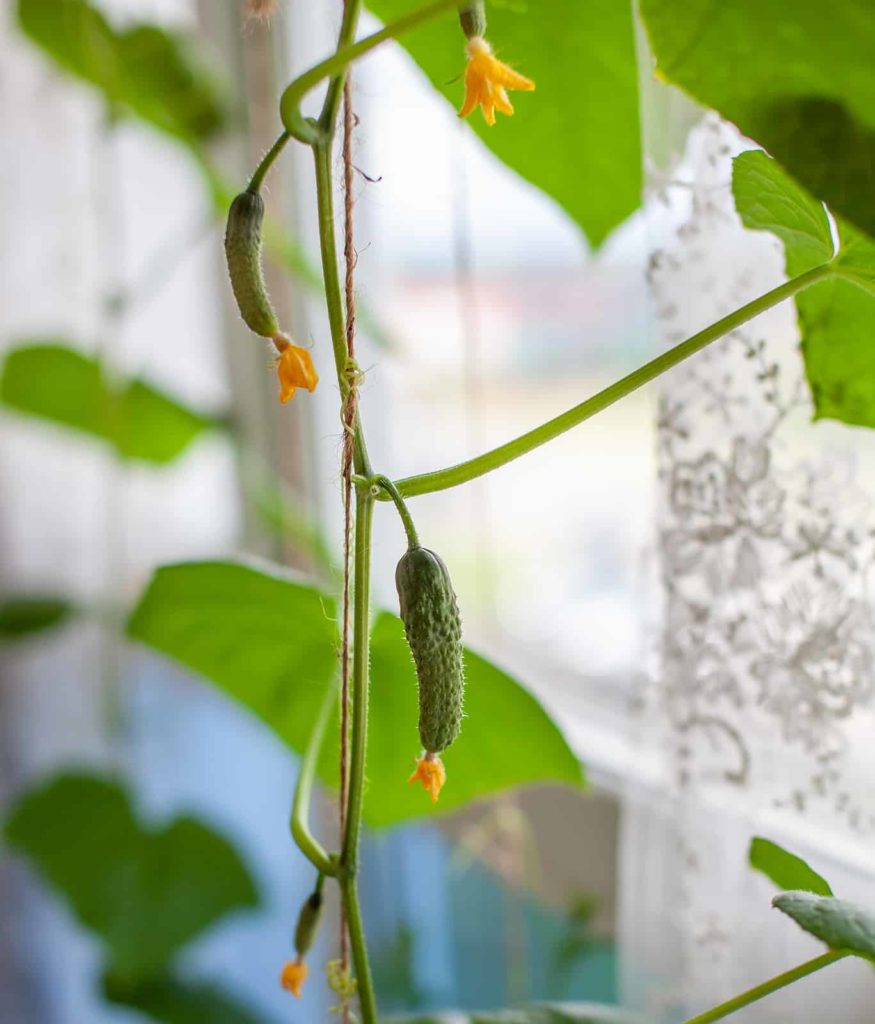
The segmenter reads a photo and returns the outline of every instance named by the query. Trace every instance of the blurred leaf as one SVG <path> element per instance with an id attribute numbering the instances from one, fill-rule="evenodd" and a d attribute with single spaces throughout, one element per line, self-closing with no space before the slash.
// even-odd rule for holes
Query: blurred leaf
<path id="1" fill-rule="evenodd" d="M 736 0 L 729 4 L 703 0 L 642 0 L 640 8 L 662 77 L 678 85 L 706 107 L 714 108 L 778 160 L 804 187 L 860 229 L 875 236 L 875 77 L 872 73 L 872 55 L 875 50 L 875 7 L 870 0 L 844 0 L 830 4 L 817 0 L 799 0 L 791 5 L 779 0 Z"/>
<path id="2" fill-rule="evenodd" d="M 298 497 L 272 474 L 250 488 L 250 496 L 263 523 L 275 534 L 296 550 L 307 555 L 321 575 L 332 579 L 339 571 L 327 535 Z"/>
<path id="3" fill-rule="evenodd" d="M 0 643 L 16 639 L 51 628 L 65 621 L 74 611 L 73 605 L 65 599 L 51 596 L 34 596 L 28 595 L 8 597 L 0 600 Z"/>
<path id="4" fill-rule="evenodd" d="M 172 462 L 203 432 L 218 425 L 218 420 L 194 412 L 142 380 L 135 379 L 120 383 L 120 391 L 114 392 L 104 374 L 99 361 L 59 342 L 29 342 L 8 351 L 0 378 L 0 402 L 20 412 L 52 421 L 110 442 L 123 458 L 161 464 Z"/>
<path id="5" fill-rule="evenodd" d="M 536 93 L 512 95 L 518 112 L 489 129 L 478 110 L 468 119 L 473 129 L 493 152 L 517 173 L 556 200 L 583 229 L 593 246 L 640 206 L 641 166 L 637 63 L 631 4 L 610 0 L 535 0 L 527 4 L 489 5 L 488 37 L 498 55 L 537 83 Z M 464 94 L 465 40 L 456 17 L 448 14 L 402 38 L 401 42 L 435 86 L 458 110 Z M 367 0 L 367 7 L 386 23 L 412 10 L 411 0 Z"/>
<path id="6" fill-rule="evenodd" d="M 302 752 L 335 669 L 337 636 L 332 600 L 311 586 L 288 576 L 237 563 L 193 563 L 159 568 L 128 624 L 130 635 L 204 675 L 256 714 L 294 751 Z M 561 734 L 537 701 L 503 671 L 466 650 L 468 683 L 463 734 L 445 756 L 449 779 L 436 810 L 445 812 L 508 787 L 539 782 L 582 783 L 582 769 Z M 384 612 L 376 618 L 372 640 L 372 704 L 368 756 L 368 790 L 364 816 L 370 826 L 386 826 L 435 813 L 424 792 L 406 784 L 419 749 L 415 676 L 398 617 Z M 337 782 L 336 734 L 329 735 L 318 771 L 323 782 L 335 787 Z"/>
<path id="7" fill-rule="evenodd" d="M 582 785 L 582 768 L 558 729 L 535 698 L 500 668 L 465 648 L 465 714 L 461 736 L 442 756 L 447 770 L 447 781 L 436 810 L 447 812 L 489 794 L 517 786 L 546 782 Z M 368 815 L 372 825 L 387 825 L 433 812 L 421 788 L 405 784 L 420 751 L 416 676 L 400 618 L 385 611 L 376 616 L 371 639 L 372 699 L 374 710 L 370 726 L 368 771 L 370 803 Z M 336 763 L 336 755 L 326 743 L 326 758 Z"/>
<path id="8" fill-rule="evenodd" d="M 195 55 L 188 41 L 179 35 L 150 24 L 139 24 L 122 31 L 115 30 L 96 7 L 82 0 L 18 0 L 19 24 L 28 37 L 61 67 L 100 89 L 112 112 L 122 110 L 138 117 L 163 131 L 194 145 L 214 135 L 223 128 L 226 118 L 223 99 L 213 77 Z"/>
<path id="9" fill-rule="evenodd" d="M 243 1005 L 217 986 L 202 983 L 182 981 L 170 975 L 163 975 L 134 985 L 107 974 L 103 980 L 104 995 L 109 1002 L 142 1012 L 151 1019 L 166 1024 L 255 1024 L 262 1024 L 264 1018 L 251 1009 Z"/>
<path id="10" fill-rule="evenodd" d="M 182 816 L 160 830 L 144 827 L 134 816 L 128 794 L 119 782 L 88 774 L 63 774 L 24 794 L 13 807 L 5 824 L 5 837 L 67 901 L 79 922 L 97 934 L 106 945 L 112 975 L 128 983 L 155 975 L 180 948 L 231 911 L 257 905 L 257 894 L 251 877 L 229 842 L 198 822 Z"/>
<path id="11" fill-rule="evenodd" d="M 800 927 L 822 941 L 833 950 L 845 950 L 863 958 L 875 961 L 875 915 L 869 910 L 856 904 L 833 897 L 820 896 L 809 892 L 793 891 L 780 894 L 773 899 L 773 906 L 792 918 Z"/>
<path id="12" fill-rule="evenodd" d="M 772 841 L 761 837 L 753 837 L 749 852 L 749 862 L 752 868 L 762 873 L 781 890 L 802 890 L 825 896 L 832 896 L 832 891 L 827 881 L 810 867 L 803 859 L 791 853 Z"/>
<path id="13" fill-rule="evenodd" d="M 875 427 L 875 379 L 872 356 L 872 340 L 875 335 L 875 246 L 841 218 L 836 218 L 840 249 L 836 264 L 845 279 L 831 278 L 799 293 L 796 298 L 805 367 L 814 402 L 816 418 L 834 418 L 849 424 Z M 787 276 L 793 277 L 828 259 L 833 251 L 826 214 L 821 204 L 794 182 L 780 166 L 763 153 L 750 151 L 734 159 L 733 187 L 738 213 L 747 228 L 772 231 L 784 242 Z"/>
<path id="14" fill-rule="evenodd" d="M 493 1013 L 476 1013 L 471 1019 L 471 1024 L 632 1024 L 634 1017 L 616 1007 L 604 1006 L 592 1004 L 564 1004 L 560 1005 L 545 1005 L 500 1011 Z"/>
<path id="15" fill-rule="evenodd" d="M 588 1004 L 577 1004 L 545 1005 L 476 1013 L 472 1016 L 458 1013 L 443 1013 L 418 1017 L 391 1018 L 386 1024 L 444 1024 L 644 1024 L 643 1020 L 617 1007 Z"/>

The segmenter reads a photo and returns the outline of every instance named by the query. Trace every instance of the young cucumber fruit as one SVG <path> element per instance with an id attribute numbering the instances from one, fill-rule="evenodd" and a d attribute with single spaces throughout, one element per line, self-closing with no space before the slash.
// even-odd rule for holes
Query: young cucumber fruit
<path id="1" fill-rule="evenodd" d="M 261 234 L 264 215 L 264 204 L 261 195 L 256 192 L 245 191 L 235 198 L 230 209 L 227 222 L 225 240 L 226 259 L 233 292 L 243 320 L 254 333 L 267 338 L 274 338 L 280 331 L 278 321 L 266 289 L 262 267 L 262 239 Z"/>
<path id="2" fill-rule="evenodd" d="M 460 733 L 463 707 L 464 679 L 460 615 L 457 601 L 446 565 L 436 553 L 421 547 L 411 547 L 399 562 L 395 573 L 401 615 L 417 672 L 419 692 L 419 731 L 424 751 L 436 755 L 449 747 Z"/>

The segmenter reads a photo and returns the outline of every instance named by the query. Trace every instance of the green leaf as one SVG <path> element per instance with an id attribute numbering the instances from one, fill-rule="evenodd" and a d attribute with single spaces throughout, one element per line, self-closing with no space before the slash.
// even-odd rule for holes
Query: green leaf
<path id="1" fill-rule="evenodd" d="M 236 563 L 193 563 L 159 568 L 128 623 L 130 635 L 202 674 L 261 718 L 292 750 L 302 753 L 335 670 L 337 638 L 333 602 L 315 588 L 286 575 Z M 463 735 L 444 756 L 449 777 L 437 809 L 444 812 L 511 786 L 541 782 L 582 784 L 581 767 L 560 733 L 534 698 L 500 669 L 467 650 L 468 687 Z M 372 639 L 371 708 L 365 819 L 370 826 L 386 826 L 435 813 L 423 790 L 406 785 L 419 749 L 415 676 L 398 617 L 385 613 L 377 616 Z M 337 785 L 336 732 L 329 734 L 318 770 L 321 780 L 332 787 Z"/>
<path id="2" fill-rule="evenodd" d="M 753 837 L 749 852 L 749 862 L 752 867 L 766 876 L 781 890 L 802 890 L 824 896 L 832 896 L 832 891 L 827 881 L 810 867 L 803 859 L 791 853 L 772 841 L 761 837 Z"/>
<path id="3" fill-rule="evenodd" d="M 171 1024 L 260 1024 L 264 1019 L 253 1010 L 243 1005 L 220 988 L 214 985 L 180 980 L 170 975 L 163 975 L 132 984 L 107 973 L 103 980 L 104 997 L 111 1003 L 139 1011 L 155 1021 Z"/>
<path id="4" fill-rule="evenodd" d="M 8 352 L 0 378 L 0 402 L 20 412 L 45 419 L 111 443 L 121 457 L 160 465 L 173 461 L 203 432 L 219 425 L 216 419 L 192 411 L 151 385 L 139 379 L 121 382 L 115 390 L 106 378 L 99 361 L 59 342 L 27 342 Z"/>
<path id="5" fill-rule="evenodd" d="M 543 708 L 531 694 L 495 665 L 466 648 L 464 657 L 466 681 L 463 728 L 458 740 L 442 755 L 448 777 L 436 809 L 445 813 L 488 794 L 516 786 L 549 781 L 578 785 L 582 783 L 580 764 Z M 370 801 L 369 822 L 380 827 L 432 812 L 422 788 L 405 784 L 421 748 L 417 730 L 418 704 L 415 672 L 400 618 L 384 611 L 376 617 L 371 637 L 372 693 L 373 712 L 370 727 L 368 772 Z"/>
<path id="6" fill-rule="evenodd" d="M 18 17 L 21 28 L 58 66 L 97 87 L 114 113 L 120 111 L 134 115 L 167 133 L 194 145 L 211 137 L 223 128 L 226 118 L 224 99 L 212 75 L 195 55 L 188 41 L 182 36 L 149 24 L 139 24 L 117 32 L 98 9 L 84 0 L 18 0 Z"/>
<path id="7" fill-rule="evenodd" d="M 385 1024 L 637 1024 L 644 1024 L 641 1020 L 616 1007 L 605 1007 L 586 1002 L 587 1004 L 555 1006 L 520 1007 L 512 1010 L 497 1010 L 486 1013 L 477 1013 L 473 1015 L 453 1013 L 431 1015 L 426 1017 L 393 1017 Z"/>
<path id="8" fill-rule="evenodd" d="M 229 842 L 197 821 L 182 816 L 160 830 L 147 827 L 135 818 L 129 797 L 120 782 L 86 774 L 71 773 L 58 776 L 23 795 L 11 811 L 4 827 L 6 841 L 27 859 L 67 901 L 78 921 L 104 941 L 113 975 L 129 984 L 156 974 L 179 949 L 229 912 L 257 905 L 257 891 L 243 863 Z"/>
<path id="9" fill-rule="evenodd" d="M 488 1013 L 478 1013 L 472 1017 L 471 1024 L 632 1024 L 634 1018 L 618 1007 L 602 1006 L 588 1003 L 575 1005 L 571 1004 L 534 1006 Z"/>
<path id="10" fill-rule="evenodd" d="M 808 892 L 791 891 L 779 894 L 772 901 L 773 905 L 794 920 L 800 927 L 822 941 L 833 950 L 848 951 L 858 956 L 875 961 L 875 915 L 869 910 L 854 903 L 832 897 L 819 896 Z"/>
<path id="11" fill-rule="evenodd" d="M 805 367 L 814 402 L 816 418 L 833 418 L 851 424 L 875 427 L 875 375 L 873 371 L 872 340 L 875 335 L 875 245 L 840 218 L 836 220 L 840 246 L 836 267 L 843 277 L 826 280 L 797 295 L 796 299 Z M 761 152 L 747 152 L 734 159 L 733 188 L 738 213 L 747 228 L 772 231 L 784 242 L 787 274 L 791 278 L 828 259 L 832 251 L 827 218 L 822 206 L 797 184 L 777 163 Z"/>
<path id="12" fill-rule="evenodd" d="M 468 119 L 474 130 L 494 153 L 521 176 L 556 200 L 580 225 L 593 245 L 598 245 L 609 232 L 639 207 L 642 181 L 638 105 L 638 78 L 631 4 L 613 0 L 534 0 L 526 4 L 489 5 L 488 37 L 499 57 L 536 82 L 537 92 L 511 95 L 518 112 L 489 129 L 478 110 Z M 449 14 L 402 38 L 402 43 L 436 88 L 459 110 L 464 94 L 465 40 L 456 17 Z M 386 23 L 412 10 L 411 0 L 367 0 L 370 10 Z"/>
<path id="13" fill-rule="evenodd" d="M 816 0 L 799 0 L 791 5 L 777 0 L 735 0 L 731 3 L 716 3 L 712 0 L 641 0 L 640 8 L 661 75 L 737 125 L 743 134 L 757 141 L 792 174 L 794 178 L 833 210 L 870 235 L 875 235 L 875 80 L 872 70 L 872 54 L 875 50 L 875 7 L 870 0 L 844 0 L 831 4 Z"/>
<path id="14" fill-rule="evenodd" d="M 385 1024 L 645 1024 L 640 1019 L 617 1007 L 588 1004 L 564 1004 L 560 1006 L 534 1006 L 487 1012 L 478 1012 L 473 1017 L 467 1014 L 451 1013 L 414 1017 L 392 1018 Z"/>
<path id="15" fill-rule="evenodd" d="M 828 262 L 835 252 L 828 218 L 823 205 L 798 185 L 771 159 L 762 151 L 747 151 L 733 161 L 733 192 L 737 210 L 745 226 L 753 230 L 767 230 L 778 236 L 785 244 L 787 275 L 793 277 Z"/>
<path id="16" fill-rule="evenodd" d="M 15 640 L 31 634 L 52 628 L 66 620 L 73 612 L 73 605 L 65 599 L 52 596 L 35 596 L 30 595 L 11 597 L 0 600 L 0 642 Z"/>

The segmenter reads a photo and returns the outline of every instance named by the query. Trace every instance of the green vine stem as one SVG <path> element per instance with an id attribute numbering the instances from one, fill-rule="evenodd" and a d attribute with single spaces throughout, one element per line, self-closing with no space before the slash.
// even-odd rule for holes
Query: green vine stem
<path id="1" fill-rule="evenodd" d="M 360 1007 L 364 1024 L 377 1024 L 376 1003 L 358 897 L 357 882 L 367 746 L 369 687 L 370 579 L 371 542 L 374 502 L 372 494 L 358 492 L 356 503 L 354 570 L 353 655 L 351 690 L 352 704 L 352 724 L 350 750 L 349 796 L 346 818 L 346 827 L 340 859 L 340 883 L 346 914 Z"/>
<path id="2" fill-rule="evenodd" d="M 344 400 L 349 386 L 349 366 L 344 314 L 335 231 L 331 142 L 320 142 L 313 146 L 316 174 L 318 219 L 323 275 L 330 330 L 339 386 Z M 356 412 L 354 450 L 354 467 L 358 474 L 370 474 L 371 470 L 365 440 L 359 416 Z"/>
<path id="3" fill-rule="evenodd" d="M 313 835 L 309 827 L 309 814 L 311 797 L 318 760 L 324 741 L 328 723 L 337 703 L 338 689 L 336 679 L 328 690 L 309 738 L 298 776 L 293 803 L 290 825 L 293 838 L 298 847 L 322 875 L 333 876 L 338 875 L 338 860 L 336 856 L 329 855 Z"/>
<path id="4" fill-rule="evenodd" d="M 687 1020 L 684 1024 L 708 1024 L 722 1019 L 751 1004 L 851 954 L 847 951 L 830 951 L 771 979 L 701 1014 Z"/>
<path id="5" fill-rule="evenodd" d="M 375 498 L 379 496 L 381 490 L 386 492 L 394 503 L 405 530 L 410 548 L 416 548 L 420 546 L 418 535 L 414 522 L 407 506 L 394 483 L 387 476 L 379 475 L 370 479 L 367 483 L 373 489 L 372 493 Z"/>
<path id="6" fill-rule="evenodd" d="M 837 275 L 832 262 L 814 268 L 761 296 L 677 345 L 585 401 L 530 431 L 482 455 L 447 468 L 395 481 L 397 489 L 404 498 L 445 490 L 473 480 L 505 465 L 556 438 L 612 405 L 717 340 L 723 337 L 760 314 L 816 283 Z M 384 493 L 380 500 L 389 500 L 390 495 Z"/>

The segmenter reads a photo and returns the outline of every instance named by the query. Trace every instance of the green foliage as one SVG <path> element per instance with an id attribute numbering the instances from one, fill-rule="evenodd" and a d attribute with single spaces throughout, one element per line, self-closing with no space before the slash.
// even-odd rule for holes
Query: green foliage
<path id="1" fill-rule="evenodd" d="M 824 896 L 832 896 L 832 891 L 827 881 L 810 867 L 804 860 L 771 841 L 761 837 L 753 837 L 749 852 L 749 862 L 751 867 L 765 875 L 781 890 L 802 890 Z"/>
<path id="2" fill-rule="evenodd" d="M 800 927 L 822 941 L 832 950 L 849 952 L 863 958 L 875 961 L 875 915 L 871 911 L 852 902 L 801 891 L 793 891 L 780 894 L 773 899 L 773 905 L 795 921 Z"/>
<path id="3" fill-rule="evenodd" d="M 244 865 L 227 841 L 195 820 L 180 817 L 162 829 L 150 829 L 135 818 L 128 795 L 120 783 L 89 774 L 63 774 L 25 794 L 13 807 L 4 826 L 5 837 L 10 846 L 29 859 L 45 880 L 65 898 L 78 921 L 101 939 L 106 948 L 109 968 L 117 987 L 134 986 L 159 974 L 178 950 L 229 912 L 258 905 L 256 889 Z"/>
<path id="4" fill-rule="evenodd" d="M 873 371 L 872 340 L 875 335 L 875 245 L 840 218 L 836 221 L 841 248 L 835 265 L 843 277 L 829 279 L 797 295 L 796 299 L 807 378 L 810 384 L 817 418 L 834 418 L 849 424 L 875 427 L 875 375 Z M 822 205 L 788 176 L 777 163 L 761 152 L 742 153 L 733 163 L 733 188 L 737 209 L 746 228 L 769 230 L 784 242 L 787 275 L 793 277 L 832 257 L 833 248 L 828 219 Z"/>
<path id="5" fill-rule="evenodd" d="M 18 0 L 18 16 L 20 27 L 57 65 L 100 89 L 111 112 L 133 114 L 157 128 L 194 146 L 213 136 L 222 129 L 226 121 L 225 101 L 213 77 L 195 56 L 187 40 L 179 35 L 149 24 L 136 24 L 124 30 L 116 30 L 96 7 L 82 0 Z"/>
<path id="6" fill-rule="evenodd" d="M 778 236 L 785 245 L 787 275 L 792 277 L 827 262 L 833 257 L 834 247 L 828 218 L 823 205 L 795 182 L 774 161 L 761 151 L 748 151 L 734 159 L 732 187 L 737 210 L 745 226 L 753 230 L 767 230 Z"/>
<path id="7" fill-rule="evenodd" d="M 28 596 L 11 596 L 0 601 L 0 644 L 19 639 L 34 633 L 49 629 L 64 622 L 74 611 L 72 604 L 65 599 L 52 596 Z"/>
<path id="8" fill-rule="evenodd" d="M 860 229 L 875 236 L 875 77 L 872 73 L 872 54 L 875 50 L 875 8 L 870 0 L 844 0 L 830 5 L 819 0 L 800 0 L 790 5 L 781 0 L 736 0 L 732 3 L 715 3 L 711 0 L 642 0 L 640 7 L 661 74 L 707 107 L 714 108 L 769 151 L 799 183 Z"/>
<path id="9" fill-rule="evenodd" d="M 592 1004 L 564 1004 L 553 1006 L 534 1006 L 491 1012 L 480 1012 L 473 1015 L 456 1013 L 430 1015 L 412 1018 L 394 1018 L 386 1024 L 455 1024 L 637 1024 L 644 1023 L 619 1008 Z"/>
<path id="10" fill-rule="evenodd" d="M 487 35 L 499 57 L 536 82 L 537 92 L 520 96 L 514 118 L 501 117 L 495 128 L 488 128 L 477 110 L 469 120 L 472 128 L 503 162 L 558 202 L 583 229 L 592 244 L 597 245 L 640 204 L 641 164 L 636 55 L 631 5 L 613 0 L 534 0 L 528 5 L 489 4 Z M 456 17 L 444 16 L 402 38 L 401 42 L 437 88 L 457 110 L 464 96 L 465 39 Z M 368 0 L 367 7 L 386 23 L 413 9 L 412 0 Z"/>
<path id="11" fill-rule="evenodd" d="M 172 1024 L 262 1024 L 262 1017 L 216 986 L 179 980 L 171 975 L 163 975 L 133 984 L 107 973 L 103 980 L 103 994 L 109 1002 L 138 1011 L 148 1016 L 152 1020 Z"/>
<path id="12" fill-rule="evenodd" d="M 20 412 L 54 422 L 109 442 L 121 457 L 160 465 L 173 461 L 204 431 L 219 426 L 216 419 L 194 412 L 142 380 L 134 379 L 111 385 L 98 360 L 59 342 L 28 342 L 9 350 L 0 377 L 0 402 Z"/>
<path id="13" fill-rule="evenodd" d="M 337 664 L 333 601 L 312 586 L 285 575 L 238 563 L 188 563 L 159 569 L 128 623 L 130 635 L 202 674 L 261 718 L 293 751 L 303 752 Z M 537 701 L 505 672 L 466 649 L 467 713 L 461 736 L 444 758 L 449 778 L 437 809 L 445 812 L 509 787 L 540 782 L 582 784 L 581 768 L 562 736 Z M 388 826 L 434 813 L 431 803 L 406 782 L 419 751 L 415 674 L 399 617 L 384 612 L 376 618 L 372 635 L 371 707 L 365 820 L 374 827 Z M 329 733 L 317 773 L 329 786 L 337 786 L 337 723 Z"/>

